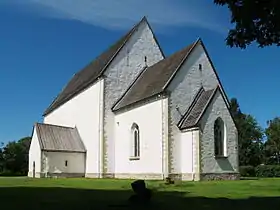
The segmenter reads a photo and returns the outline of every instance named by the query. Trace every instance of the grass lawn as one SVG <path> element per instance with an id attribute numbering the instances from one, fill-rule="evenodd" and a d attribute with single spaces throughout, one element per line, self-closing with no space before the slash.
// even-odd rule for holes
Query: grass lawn
<path id="1" fill-rule="evenodd" d="M 163 182 L 155 181 L 147 182 L 147 186 L 154 190 L 152 202 L 149 206 L 138 206 L 136 207 L 128 206 L 126 201 L 132 193 L 130 186 L 131 181 L 123 180 L 105 180 L 83 179 L 30 179 L 23 177 L 17 178 L 0 178 L 0 208 L 4 210 L 20 209 L 21 210 L 39 210 L 43 209 L 50 210 L 62 210 L 75 209 L 79 210 L 92 209 L 100 210 L 105 209 L 164 209 L 181 210 L 185 209 L 190 210 L 234 210 L 257 210 L 280 209 L 280 179 L 271 179 L 232 181 L 208 182 L 185 182 L 180 184 L 169 186 L 164 185 Z"/>

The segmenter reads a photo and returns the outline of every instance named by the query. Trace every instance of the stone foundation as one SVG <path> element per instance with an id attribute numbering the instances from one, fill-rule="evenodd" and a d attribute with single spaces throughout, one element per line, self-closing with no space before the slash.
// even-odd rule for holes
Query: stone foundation
<path id="1" fill-rule="evenodd" d="M 114 175 L 114 178 L 119 179 L 135 179 L 152 180 L 162 180 L 164 179 L 164 175 L 160 173 L 143 174 L 138 174 L 122 173 L 118 173 Z"/>
<path id="2" fill-rule="evenodd" d="M 43 177 L 43 173 L 37 172 L 36 171 L 34 179 L 35 178 L 39 178 Z M 33 178 L 33 172 L 31 171 L 32 172 L 28 172 L 28 177 Z"/>
<path id="3" fill-rule="evenodd" d="M 195 175 L 192 173 L 171 173 L 173 174 L 169 174 L 169 176 L 171 179 L 177 181 L 175 180 L 186 181 L 194 181 L 195 179 Z"/>
<path id="4" fill-rule="evenodd" d="M 85 174 L 81 173 L 46 173 L 48 174 L 36 172 L 38 173 L 35 173 L 35 178 L 83 178 L 81 177 L 89 178 L 93 178 L 98 179 L 96 178 L 115 179 L 133 179 L 154 180 L 163 180 L 165 179 L 164 175 L 159 173 L 143 174 L 118 173 L 116 174 L 110 173 L 101 175 L 97 173 L 89 173 Z M 176 181 L 196 181 L 203 180 L 201 181 L 220 180 L 239 180 L 240 178 L 240 174 L 238 173 L 206 173 L 198 174 L 188 173 L 184 173 L 182 174 L 178 173 L 176 174 L 174 173 L 169 175 L 170 178 Z M 33 173 L 32 172 L 28 172 L 28 177 L 33 177 Z"/>
<path id="5" fill-rule="evenodd" d="M 83 173 L 41 173 L 41 176 L 39 177 L 44 178 L 81 178 L 85 177 L 85 174 Z"/>
<path id="6" fill-rule="evenodd" d="M 99 173 L 86 173 L 85 176 L 85 178 L 102 178 L 102 175 L 101 177 Z"/>
<path id="7" fill-rule="evenodd" d="M 240 174 L 238 173 L 203 173 L 201 174 L 200 175 L 200 179 L 205 181 L 216 180 L 239 180 L 240 178 Z"/>
<path id="8" fill-rule="evenodd" d="M 113 173 L 104 173 L 102 176 L 103 178 L 108 179 L 114 179 L 115 178 L 115 174 Z"/>

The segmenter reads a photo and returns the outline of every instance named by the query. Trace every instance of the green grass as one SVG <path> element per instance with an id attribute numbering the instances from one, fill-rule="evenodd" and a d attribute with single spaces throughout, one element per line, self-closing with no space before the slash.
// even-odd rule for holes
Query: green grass
<path id="1" fill-rule="evenodd" d="M 131 181 L 123 180 L 105 180 L 83 179 L 29 179 L 24 177 L 12 178 L 6 178 L 2 177 L 0 180 L 0 203 L 1 209 L 15 209 L 28 210 L 32 209 L 37 210 L 44 209 L 48 210 L 65 209 L 75 209 L 79 210 L 92 209 L 100 210 L 105 209 L 163 209 L 181 210 L 185 209 L 192 210 L 244 210 L 252 209 L 256 210 L 279 209 L 280 203 L 280 179 L 245 180 L 241 181 L 199 182 L 184 182 L 180 184 L 166 186 L 163 182 L 155 181 L 147 182 L 147 186 L 154 190 L 151 206 L 128 206 L 126 201 L 132 193 L 130 186 Z"/>

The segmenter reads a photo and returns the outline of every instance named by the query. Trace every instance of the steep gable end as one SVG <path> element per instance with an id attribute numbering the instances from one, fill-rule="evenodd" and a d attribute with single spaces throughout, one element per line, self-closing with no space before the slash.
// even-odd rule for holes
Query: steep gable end
<path id="1" fill-rule="evenodd" d="M 149 67 L 145 70 L 136 78 L 134 82 L 124 94 L 117 102 L 112 108 L 113 112 L 143 100 L 161 93 L 165 91 L 171 83 L 180 69 L 183 65 L 185 61 L 187 61 L 189 57 L 197 46 L 201 45 L 213 70 L 214 73 L 221 90 L 221 92 L 225 98 L 227 106 L 229 107 L 229 101 L 220 80 L 215 68 L 211 60 L 204 44 L 200 38 L 199 39 L 185 48 L 179 51 L 157 63 Z"/>
<path id="2" fill-rule="evenodd" d="M 218 74 L 216 69 L 213 63 L 205 46 L 202 40 L 200 38 L 199 43 L 202 47 L 204 51 L 211 66 L 213 70 L 217 80 L 218 80 L 218 82 L 221 93 L 225 99 L 225 102 L 228 107 L 230 106 L 230 103 L 227 95 L 224 89 Z"/>
<path id="3" fill-rule="evenodd" d="M 86 67 L 76 74 L 73 77 L 70 81 L 56 98 L 46 110 L 43 115 L 43 116 L 47 115 L 63 104 L 70 100 L 93 83 L 100 77 L 101 77 L 106 69 L 113 60 L 128 41 L 130 38 L 142 23 L 148 21 L 145 16 L 141 21 L 132 28 L 129 32 L 113 45 L 89 64 Z"/>

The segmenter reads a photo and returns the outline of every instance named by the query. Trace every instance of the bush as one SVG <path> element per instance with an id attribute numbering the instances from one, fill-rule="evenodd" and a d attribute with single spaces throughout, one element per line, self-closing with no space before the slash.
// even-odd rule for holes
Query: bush
<path id="1" fill-rule="evenodd" d="M 261 177 L 280 177 L 280 165 L 260 165 L 255 168 L 256 174 L 256 176 Z"/>
<path id="2" fill-rule="evenodd" d="M 243 177 L 254 177 L 256 176 L 255 169 L 253 166 L 240 166 L 239 168 L 240 176 Z"/>
<path id="3" fill-rule="evenodd" d="M 19 172 L 13 172 L 6 170 L 2 172 L 0 172 L 0 177 L 6 177 L 21 176 L 26 176 L 27 174 Z"/>

